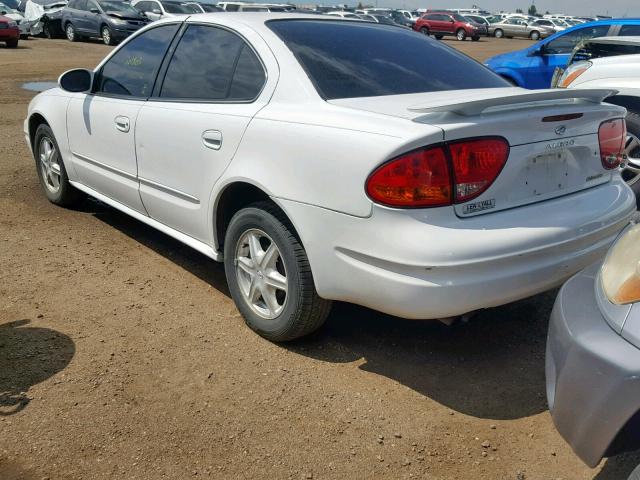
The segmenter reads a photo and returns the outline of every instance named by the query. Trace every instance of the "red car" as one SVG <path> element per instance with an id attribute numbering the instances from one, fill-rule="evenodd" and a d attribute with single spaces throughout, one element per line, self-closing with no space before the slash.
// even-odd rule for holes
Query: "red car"
<path id="1" fill-rule="evenodd" d="M 20 34 L 19 28 L 16 22 L 12 19 L 0 15 L 0 42 L 5 42 L 8 48 L 16 48 L 18 45 Z"/>
<path id="2" fill-rule="evenodd" d="M 455 36 L 458 40 L 462 41 L 469 37 L 474 41 L 479 40 L 480 36 L 487 35 L 487 30 L 486 26 L 475 23 L 468 19 L 456 13 L 450 12 L 429 12 L 418 19 L 413 26 L 413 29 L 426 35 L 434 35 L 436 39 L 440 39 L 446 35 Z"/>

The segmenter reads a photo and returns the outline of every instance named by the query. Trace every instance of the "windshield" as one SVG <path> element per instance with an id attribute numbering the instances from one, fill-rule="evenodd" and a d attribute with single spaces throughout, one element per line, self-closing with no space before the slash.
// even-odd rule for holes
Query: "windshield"
<path id="1" fill-rule="evenodd" d="M 106 11 L 120 12 L 132 14 L 139 15 L 138 11 L 131 6 L 130 4 L 119 1 L 111 0 L 103 0 L 98 2 L 102 9 Z"/>
<path id="2" fill-rule="evenodd" d="M 369 23 L 309 20 L 274 20 L 267 22 L 268 27 L 276 33 L 293 53 L 321 95 L 326 99 L 334 99 L 404 94 L 478 88 L 502 88 L 510 86 L 507 82 L 480 64 L 442 43 L 409 30 Z"/>
<path id="3" fill-rule="evenodd" d="M 161 2 L 166 12 L 170 13 L 179 14 L 184 14 L 195 13 L 192 8 L 187 7 L 186 5 L 173 2 Z"/>
<path id="4" fill-rule="evenodd" d="M 9 14 L 17 14 L 20 13 L 16 10 L 3 3 L 0 3 L 0 10 Z"/>

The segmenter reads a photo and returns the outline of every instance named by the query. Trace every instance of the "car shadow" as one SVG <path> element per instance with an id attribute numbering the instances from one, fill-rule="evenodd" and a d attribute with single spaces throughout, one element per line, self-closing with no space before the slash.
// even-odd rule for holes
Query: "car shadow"
<path id="1" fill-rule="evenodd" d="M 481 311 L 468 322 L 448 327 L 436 321 L 403 320 L 350 304 L 336 303 L 326 324 L 319 332 L 305 339 L 281 345 L 292 352 L 329 363 L 344 363 L 364 359 L 361 369 L 396 381 L 456 411 L 479 418 L 496 419 L 516 419 L 536 414 L 547 410 L 544 375 L 544 359 L 547 323 L 555 295 L 553 291 L 501 307 Z M 223 266 L 162 233 L 100 202 L 91 199 L 85 202 L 84 209 L 100 220 L 174 262 L 229 297 Z"/>
<path id="2" fill-rule="evenodd" d="M 0 416 L 6 416 L 14 414 L 24 409 L 29 404 L 28 390 L 33 386 L 49 378 L 62 370 L 69 364 L 75 353 L 75 346 L 73 341 L 66 335 L 48 328 L 27 326 L 30 321 L 26 319 L 0 324 Z"/>
<path id="3" fill-rule="evenodd" d="M 640 450 L 632 452 L 619 455 L 615 457 L 608 458 L 605 462 L 602 468 L 594 478 L 594 480 L 622 480 L 627 479 L 635 467 L 636 468 L 640 463 Z"/>
<path id="4" fill-rule="evenodd" d="M 226 296 L 230 297 L 223 266 L 221 263 L 215 261 L 177 240 L 99 201 L 90 197 L 76 209 L 91 214 L 97 219 L 114 228 L 190 272 L 203 281 L 209 284 Z"/>

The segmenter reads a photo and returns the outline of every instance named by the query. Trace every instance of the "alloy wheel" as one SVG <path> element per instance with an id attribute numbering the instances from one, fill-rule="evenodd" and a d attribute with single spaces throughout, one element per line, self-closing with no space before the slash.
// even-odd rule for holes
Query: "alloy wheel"
<path id="1" fill-rule="evenodd" d="M 623 178 L 629 186 L 633 185 L 640 180 L 640 139 L 636 136 L 630 133 L 627 133 L 627 138 L 624 152 L 626 160 L 621 168 L 622 172 L 621 173 Z"/>
<path id="2" fill-rule="evenodd" d="M 111 43 L 111 34 L 110 30 L 106 27 L 103 27 L 102 31 L 102 35 L 103 43 L 106 45 L 110 45 Z"/>
<path id="3" fill-rule="evenodd" d="M 55 145 L 51 139 L 47 137 L 43 137 L 40 141 L 39 148 L 39 159 L 42 178 L 46 188 L 51 192 L 55 194 L 60 189 L 61 171 L 58 154 Z"/>
<path id="4" fill-rule="evenodd" d="M 66 28 L 66 35 L 68 40 L 70 41 L 74 41 L 75 37 L 75 32 L 74 28 L 70 23 Z"/>
<path id="5" fill-rule="evenodd" d="M 264 231 L 257 229 L 250 229 L 239 238 L 236 248 L 235 262 L 236 276 L 239 288 L 245 301 L 256 314 L 265 319 L 273 319 L 279 316 L 284 308 L 287 300 L 288 284 L 287 275 L 280 251 L 274 241 Z"/>
<path id="6" fill-rule="evenodd" d="M 463 30 L 459 30 L 456 36 L 459 41 L 462 41 L 466 39 L 466 34 Z"/>

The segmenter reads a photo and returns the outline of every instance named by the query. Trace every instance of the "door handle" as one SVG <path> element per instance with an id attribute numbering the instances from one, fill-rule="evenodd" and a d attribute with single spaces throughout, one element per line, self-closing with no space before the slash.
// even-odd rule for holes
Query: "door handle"
<path id="1" fill-rule="evenodd" d="M 117 116 L 115 119 L 116 128 L 120 131 L 121 131 L 125 133 L 129 132 L 130 128 L 130 123 L 129 118 L 128 118 L 124 116 Z"/>
<path id="2" fill-rule="evenodd" d="M 203 132 L 202 136 L 202 140 L 205 147 L 216 150 L 220 150 L 222 143 L 222 133 L 217 130 L 208 130 Z"/>

